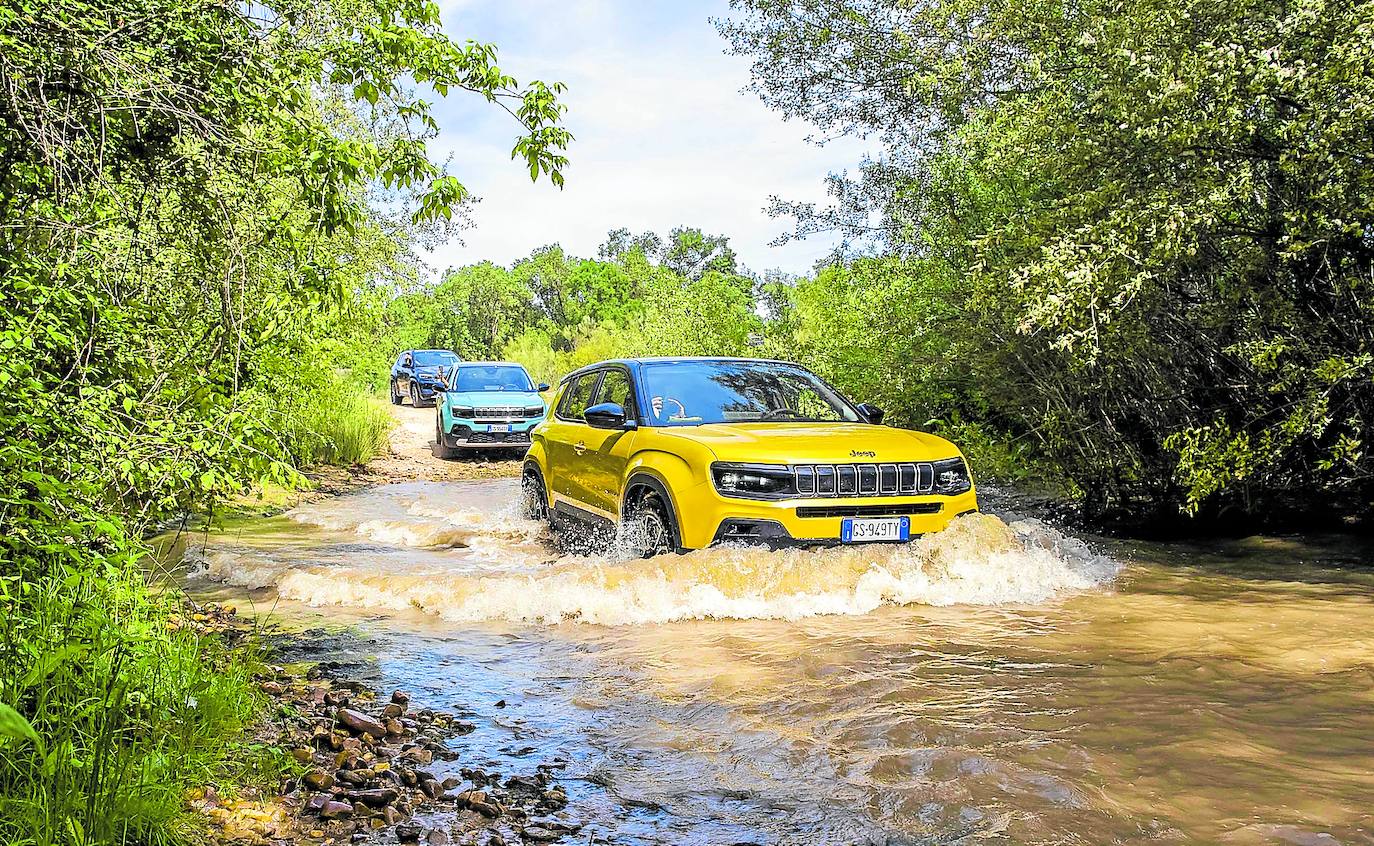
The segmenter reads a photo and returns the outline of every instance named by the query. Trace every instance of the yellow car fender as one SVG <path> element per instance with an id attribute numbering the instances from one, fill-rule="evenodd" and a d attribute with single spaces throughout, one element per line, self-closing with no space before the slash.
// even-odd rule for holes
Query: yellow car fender
<path id="1" fill-rule="evenodd" d="M 543 438 L 535 437 L 527 452 L 522 467 L 522 477 L 532 469 L 537 472 L 543 484 L 545 503 L 545 507 L 552 508 L 551 489 L 548 477 L 546 446 Z"/>
<path id="2" fill-rule="evenodd" d="M 683 544 L 688 540 L 689 528 L 682 519 L 684 512 L 690 512 L 703 486 L 710 484 L 709 476 L 699 471 L 703 468 L 708 468 L 713 457 L 708 450 L 700 448 L 704 461 L 693 455 L 690 460 L 679 455 L 654 449 L 637 452 L 626 465 L 625 475 L 621 482 L 621 511 L 623 515 L 633 489 L 636 476 L 647 476 L 658 482 L 662 493 L 666 495 L 679 542 Z"/>

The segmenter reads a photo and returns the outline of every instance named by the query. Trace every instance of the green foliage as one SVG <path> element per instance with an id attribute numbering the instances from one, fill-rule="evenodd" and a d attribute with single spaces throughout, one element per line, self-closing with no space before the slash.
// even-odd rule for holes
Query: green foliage
<path id="1" fill-rule="evenodd" d="M 747 355 L 750 334 L 762 331 L 752 278 L 736 272 L 727 239 L 684 227 L 674 230 L 666 241 L 651 233 L 632 238 L 625 229 L 612 232 L 598 259 L 571 258 L 557 244 L 540 249 L 508 269 L 486 262 L 451 270 L 433 290 L 402 292 L 381 306 L 383 345 L 377 342 L 378 330 L 369 325 L 357 343 L 386 351 L 371 361 L 373 378 L 382 379 L 399 349 L 436 347 L 454 350 L 467 359 L 505 358 L 523 363 L 535 379 L 553 383 L 564 374 L 583 365 L 610 358 L 649 355 Z M 669 265 L 686 262 L 694 270 L 690 276 Z"/>
<path id="2" fill-rule="evenodd" d="M 321 464 L 353 465 L 366 463 L 383 451 L 394 421 L 383 400 L 363 393 L 354 385 L 335 377 L 322 387 L 306 392 L 293 391 L 264 411 L 263 416 L 283 440 L 297 466 Z"/>
<path id="3" fill-rule="evenodd" d="M 341 416 L 360 409 L 358 394 L 342 389 L 331 354 L 346 368 L 367 364 L 366 354 L 346 353 L 339 341 L 378 321 L 381 294 L 414 280 L 413 238 L 442 232 L 468 197 L 463 184 L 429 159 L 425 143 L 437 130 L 425 92 L 466 91 L 503 106 L 515 119 L 513 157 L 559 185 L 567 143 L 557 84 L 520 84 L 499 69 L 491 45 L 455 43 L 440 31 L 438 6 L 422 0 L 276 0 L 252 5 L 164 0 L 22 0 L 0 6 L 0 561 L 0 699 L 6 735 L 29 724 L 41 742 L 0 741 L 0 839 L 7 843 L 159 843 L 177 840 L 185 787 L 236 774 L 260 757 L 235 740 L 260 705 L 249 684 L 250 663 L 165 626 L 172 599 L 150 595 L 144 584 L 143 536 L 156 522 L 210 506 L 261 481 L 293 484 L 296 464 L 314 459 L 355 461 L 375 448 L 379 415 L 362 413 L 346 427 L 311 403 L 333 403 Z"/>
<path id="4" fill-rule="evenodd" d="M 883 158 L 863 163 L 856 177 L 832 177 L 833 206 L 777 205 L 798 218 L 798 235 L 830 229 L 909 261 L 922 286 L 957 314 L 959 340 L 947 349 L 914 350 L 903 372 L 929 387 L 927 361 L 966 382 L 954 405 L 1062 465 L 1097 509 L 1151 507 L 1272 514 L 1293 510 L 1366 511 L 1374 496 L 1374 472 L 1365 443 L 1374 422 L 1374 291 L 1374 73 L 1374 4 L 1311 0 L 1294 4 L 1263 0 L 998 4 L 951 0 L 916 5 L 877 0 L 742 0 L 721 28 L 737 51 L 755 57 L 755 87 L 768 104 L 834 132 L 876 132 L 887 147 Z M 853 362 L 887 347 L 828 351 Z"/>

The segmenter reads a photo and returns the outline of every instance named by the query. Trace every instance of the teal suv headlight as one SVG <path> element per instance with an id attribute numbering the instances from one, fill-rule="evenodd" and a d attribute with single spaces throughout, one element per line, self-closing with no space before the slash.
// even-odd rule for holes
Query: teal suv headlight
<path id="1" fill-rule="evenodd" d="M 475 411 L 473 407 L 469 406 L 451 406 L 451 412 L 453 416 L 466 419 L 473 419 L 475 416 Z"/>

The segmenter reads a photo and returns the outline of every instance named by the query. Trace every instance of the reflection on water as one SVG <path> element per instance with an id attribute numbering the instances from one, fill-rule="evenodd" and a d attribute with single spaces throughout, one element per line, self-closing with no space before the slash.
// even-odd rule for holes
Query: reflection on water
<path id="1" fill-rule="evenodd" d="M 378 661 L 384 676 L 443 707 L 466 702 L 484 719 L 461 753 L 512 772 L 561 752 L 571 757 L 573 808 L 622 843 L 1374 843 L 1374 556 L 1342 539 L 1323 544 L 1258 539 L 1203 548 L 1139 543 L 1113 547 L 1108 558 L 1037 523 L 979 517 L 913 545 L 810 552 L 711 551 L 639 562 L 559 556 L 537 526 L 512 517 L 513 482 L 389 486 L 192 540 L 187 556 L 204 576 L 267 602 L 281 596 L 280 614 L 350 620 L 382 612 L 362 625 L 384 638 Z"/>

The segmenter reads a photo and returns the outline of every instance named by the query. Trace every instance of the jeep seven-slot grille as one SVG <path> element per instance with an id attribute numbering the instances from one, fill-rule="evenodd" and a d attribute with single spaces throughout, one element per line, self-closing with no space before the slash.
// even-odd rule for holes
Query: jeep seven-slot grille
<path id="1" fill-rule="evenodd" d="M 932 493 L 935 487 L 935 472 L 932 463 L 878 463 L 874 464 L 799 465 L 793 467 L 797 495 L 801 497 L 856 496 L 896 496 Z"/>
<path id="2" fill-rule="evenodd" d="M 500 407 L 479 407 L 475 409 L 475 420 L 482 422 L 489 420 L 505 421 L 506 420 L 523 418 L 524 407 L 508 406 Z"/>

